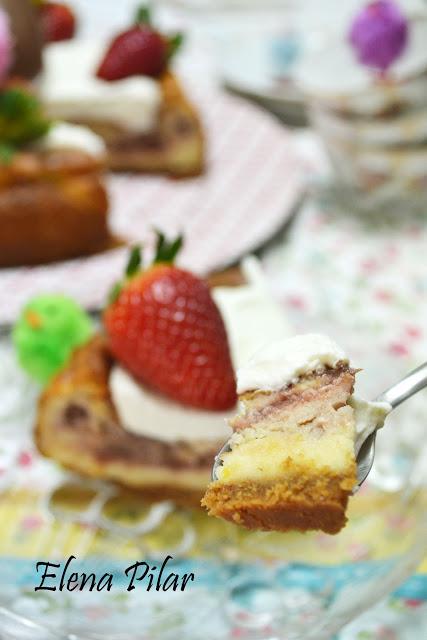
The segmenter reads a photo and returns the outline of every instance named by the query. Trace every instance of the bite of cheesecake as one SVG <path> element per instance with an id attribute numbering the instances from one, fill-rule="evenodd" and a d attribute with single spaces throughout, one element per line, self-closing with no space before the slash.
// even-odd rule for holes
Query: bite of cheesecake
<path id="1" fill-rule="evenodd" d="M 234 432 L 230 442 L 230 450 L 222 454 L 215 480 L 210 484 L 202 502 L 211 514 L 254 529 L 287 531 L 320 529 L 328 533 L 337 533 L 345 524 L 347 503 L 356 481 L 355 438 L 356 434 L 355 411 L 349 402 L 352 396 L 356 371 L 350 367 L 344 352 L 331 340 L 324 335 L 308 334 L 283 340 L 259 351 L 238 373 L 238 389 L 241 408 L 240 413 L 230 422 Z"/>

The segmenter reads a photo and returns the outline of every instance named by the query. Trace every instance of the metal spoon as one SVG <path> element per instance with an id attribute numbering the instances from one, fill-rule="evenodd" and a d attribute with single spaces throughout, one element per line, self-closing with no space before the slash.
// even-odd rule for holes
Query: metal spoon
<path id="1" fill-rule="evenodd" d="M 388 403 L 393 409 L 412 396 L 427 386 L 427 362 L 417 368 L 377 397 L 375 401 Z M 357 466 L 357 483 L 353 491 L 355 494 L 366 479 L 373 465 L 375 453 L 376 430 L 368 435 L 360 447 L 356 458 Z M 217 455 L 215 459 L 212 471 L 212 480 L 217 480 L 217 470 L 222 464 L 222 455 L 231 450 L 228 440 Z"/>
<path id="2" fill-rule="evenodd" d="M 427 386 L 427 361 L 408 374 L 401 380 L 379 395 L 376 400 L 387 403 L 394 409 L 406 400 Z M 373 465 L 375 453 L 375 444 L 377 431 L 376 430 L 368 436 L 360 447 L 356 460 L 357 464 L 357 484 L 352 492 L 355 493 L 366 479 Z"/>

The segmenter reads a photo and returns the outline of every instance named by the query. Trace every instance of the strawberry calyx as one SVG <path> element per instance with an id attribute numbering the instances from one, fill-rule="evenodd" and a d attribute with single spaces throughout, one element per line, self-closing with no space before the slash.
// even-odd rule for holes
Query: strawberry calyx
<path id="1" fill-rule="evenodd" d="M 167 47 L 167 62 L 169 62 L 181 47 L 184 41 L 184 34 L 181 32 L 177 32 L 170 36 L 163 36 Z M 146 5 L 142 5 L 136 10 L 135 25 L 146 25 L 154 29 L 152 19 L 152 15 L 150 7 Z"/>
<path id="2" fill-rule="evenodd" d="M 157 238 L 156 253 L 154 259 L 153 264 L 157 264 L 161 263 L 172 264 L 174 263 L 175 259 L 182 247 L 183 243 L 183 235 L 179 235 L 176 239 L 171 242 L 168 241 L 165 237 L 160 231 L 156 230 Z"/>
<path id="3" fill-rule="evenodd" d="M 137 9 L 135 17 L 135 23 L 139 25 L 142 24 L 152 25 L 152 21 L 151 10 L 149 6 L 145 5 L 140 5 Z"/>
<path id="4" fill-rule="evenodd" d="M 125 285 L 128 281 L 144 271 L 148 270 L 153 267 L 160 264 L 173 264 L 175 259 L 182 247 L 183 243 L 183 235 L 180 235 L 172 241 L 168 241 L 163 233 L 155 229 L 157 237 L 155 256 L 151 264 L 145 269 L 142 268 L 142 247 L 138 245 L 132 246 L 125 270 L 124 278 L 114 284 L 108 296 L 108 303 L 112 304 L 116 301 Z"/>
<path id="5" fill-rule="evenodd" d="M 167 62 L 169 62 L 181 47 L 184 41 L 184 34 L 181 32 L 177 32 L 170 36 L 163 36 L 167 47 Z M 146 25 L 154 29 L 152 19 L 152 13 L 150 7 L 146 5 L 140 5 L 136 11 L 135 22 L 136 25 Z"/>
<path id="6" fill-rule="evenodd" d="M 172 35 L 166 35 L 157 30 L 152 24 L 150 9 L 143 5 L 137 11 L 134 22 L 131 27 L 115 36 L 109 46 L 96 72 L 98 78 L 105 81 L 112 82 L 135 76 L 144 76 L 159 78 L 166 71 L 171 59 L 183 42 L 183 36 L 180 32 Z"/>
<path id="7" fill-rule="evenodd" d="M 178 32 L 173 35 L 167 38 L 167 46 L 168 50 L 167 55 L 167 61 L 169 62 L 174 56 L 181 47 L 184 41 L 184 35 L 182 32 Z"/>

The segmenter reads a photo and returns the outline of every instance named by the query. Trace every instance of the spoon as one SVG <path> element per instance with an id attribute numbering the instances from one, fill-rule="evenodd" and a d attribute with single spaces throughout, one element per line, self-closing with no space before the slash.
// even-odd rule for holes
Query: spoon
<path id="1" fill-rule="evenodd" d="M 375 401 L 388 403 L 392 410 L 412 396 L 427 386 L 427 362 L 426 362 L 411 372 L 401 380 L 392 386 L 377 397 Z M 375 453 L 375 443 L 377 430 L 374 431 L 368 435 L 361 445 L 356 458 L 357 468 L 357 482 L 352 493 L 356 493 L 367 477 L 373 465 Z M 228 440 L 216 456 L 212 471 L 212 480 L 217 480 L 217 473 L 218 469 L 222 464 L 222 455 L 231 450 Z"/>
<path id="2" fill-rule="evenodd" d="M 406 400 L 427 386 L 427 363 L 424 363 L 408 374 L 401 380 L 379 395 L 376 400 L 382 402 L 388 403 L 393 410 Z M 353 491 L 355 494 L 366 479 L 373 465 L 375 453 L 375 446 L 377 429 L 367 436 L 360 448 L 356 459 L 357 465 L 357 483 Z"/>

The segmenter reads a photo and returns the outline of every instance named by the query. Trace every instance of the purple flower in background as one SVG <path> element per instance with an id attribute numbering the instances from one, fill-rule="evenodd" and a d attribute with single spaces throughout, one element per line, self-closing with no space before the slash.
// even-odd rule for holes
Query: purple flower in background
<path id="1" fill-rule="evenodd" d="M 0 83 L 4 80 L 12 63 L 13 43 L 8 16 L 5 11 L 0 8 Z"/>
<path id="2" fill-rule="evenodd" d="M 396 3 L 391 0 L 377 0 L 370 3 L 357 14 L 354 20 L 349 33 L 349 39 L 357 54 L 359 61 L 363 64 L 380 71 L 385 72 L 396 59 L 403 53 L 408 41 L 408 21 Z"/>

